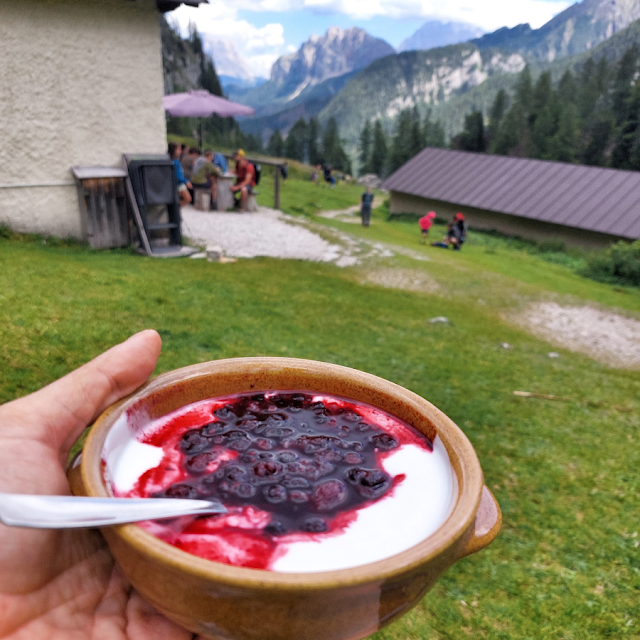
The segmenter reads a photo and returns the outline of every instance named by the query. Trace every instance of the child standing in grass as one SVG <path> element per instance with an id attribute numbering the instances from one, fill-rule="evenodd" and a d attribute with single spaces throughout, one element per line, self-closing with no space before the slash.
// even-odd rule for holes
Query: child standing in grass
<path id="1" fill-rule="evenodd" d="M 419 224 L 421 231 L 421 243 L 425 244 L 429 233 L 430 226 L 431 227 L 436 216 L 436 212 L 431 211 L 419 220 Z"/>

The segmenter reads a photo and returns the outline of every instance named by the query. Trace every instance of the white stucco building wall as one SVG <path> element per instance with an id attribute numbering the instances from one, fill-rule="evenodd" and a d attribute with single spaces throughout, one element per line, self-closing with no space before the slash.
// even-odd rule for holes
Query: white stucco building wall
<path id="1" fill-rule="evenodd" d="M 19 232 L 32 232 L 63 237 L 82 237 L 77 192 L 70 169 L 73 165 L 119 165 L 122 153 L 166 153 L 166 125 L 162 106 L 163 82 L 159 16 L 154 0 L 0 0 L 0 222 Z"/>

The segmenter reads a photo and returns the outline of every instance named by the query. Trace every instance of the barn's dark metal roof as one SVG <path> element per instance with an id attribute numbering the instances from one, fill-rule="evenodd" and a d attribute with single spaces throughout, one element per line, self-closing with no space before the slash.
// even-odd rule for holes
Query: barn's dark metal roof
<path id="1" fill-rule="evenodd" d="M 402 193 L 552 223 L 633 239 L 640 238 L 640 172 L 626 171 L 563 163 L 430 148 L 426 148 L 385 180 L 382 188 Z"/>

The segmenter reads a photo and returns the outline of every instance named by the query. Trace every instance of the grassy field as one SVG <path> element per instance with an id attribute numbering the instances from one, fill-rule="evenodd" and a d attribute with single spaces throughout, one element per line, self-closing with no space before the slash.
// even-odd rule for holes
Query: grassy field
<path id="1" fill-rule="evenodd" d="M 503 508 L 504 528 L 493 546 L 453 566 L 412 613 L 372 636 L 376 640 L 461 640 L 469 638 L 535 640 L 640 639 L 640 500 L 640 374 L 632 371 L 611 369 L 584 356 L 551 347 L 507 322 L 509 315 L 532 301 L 546 299 L 618 309 L 635 316 L 640 310 L 640 292 L 587 281 L 566 266 L 513 247 L 509 242 L 472 235 L 461 253 L 419 245 L 416 223 L 386 222 L 384 210 L 376 211 L 371 228 L 315 217 L 317 210 L 355 205 L 362 188 L 339 185 L 333 190 L 290 179 L 282 190 L 283 209 L 350 233 L 367 242 L 387 242 L 406 252 L 344 270 L 328 264 L 258 259 L 221 264 L 190 260 L 152 260 L 126 251 L 94 252 L 84 247 L 20 237 L 0 237 L 0 402 L 21 396 L 62 375 L 137 330 L 153 326 L 163 335 L 164 347 L 156 373 L 212 358 L 253 355 L 282 355 L 317 359 L 358 368 L 397 382 L 432 401 L 461 426 L 476 448 L 489 485 Z M 419 275 L 434 283 L 434 294 L 370 285 L 372 275 L 391 271 Z M 570 402 L 554 402 L 513 396 L 514 389 L 570 398 Z M 429 324 L 433 316 L 447 316 L 449 324 Z M 551 349 L 561 352 L 559 360 L 547 357 Z"/>

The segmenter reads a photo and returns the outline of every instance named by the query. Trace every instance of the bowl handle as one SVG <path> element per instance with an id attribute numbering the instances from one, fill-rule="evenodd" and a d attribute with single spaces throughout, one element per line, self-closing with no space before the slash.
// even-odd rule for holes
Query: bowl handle
<path id="1" fill-rule="evenodd" d="M 67 477 L 72 494 L 76 496 L 87 496 L 81 474 L 81 463 L 82 449 L 72 459 L 67 469 Z"/>
<path id="2" fill-rule="evenodd" d="M 493 495 L 485 484 L 483 488 L 479 507 L 476 515 L 474 531 L 468 543 L 460 557 L 462 558 L 472 554 L 488 546 L 496 537 L 500 531 L 502 520 L 502 514 L 498 503 Z"/>

